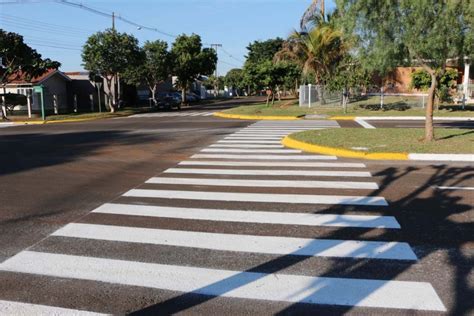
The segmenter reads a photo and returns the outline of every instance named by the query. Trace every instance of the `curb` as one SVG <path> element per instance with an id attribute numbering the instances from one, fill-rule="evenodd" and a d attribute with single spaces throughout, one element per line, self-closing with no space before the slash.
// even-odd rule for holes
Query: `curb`
<path id="1" fill-rule="evenodd" d="M 301 120 L 301 118 L 296 116 L 267 116 L 251 115 L 247 115 L 229 114 L 221 112 L 217 112 L 213 113 L 213 116 L 223 118 L 237 119 L 248 120 Z"/>
<path id="2" fill-rule="evenodd" d="M 423 161 L 443 161 L 466 162 L 474 162 L 474 154 L 429 154 L 407 153 L 365 153 L 346 149 L 324 146 L 311 144 L 293 139 L 289 136 L 286 136 L 281 142 L 285 147 L 302 150 L 302 151 L 321 154 L 343 157 L 350 158 L 354 158 L 374 160 L 400 160 Z"/>
<path id="3" fill-rule="evenodd" d="M 354 151 L 346 149 L 331 147 L 324 146 L 311 144 L 300 141 L 294 139 L 287 135 L 281 142 L 285 147 L 302 150 L 302 151 L 321 154 L 343 157 L 352 158 L 357 158 L 375 160 L 409 160 L 409 153 L 369 153 Z"/>

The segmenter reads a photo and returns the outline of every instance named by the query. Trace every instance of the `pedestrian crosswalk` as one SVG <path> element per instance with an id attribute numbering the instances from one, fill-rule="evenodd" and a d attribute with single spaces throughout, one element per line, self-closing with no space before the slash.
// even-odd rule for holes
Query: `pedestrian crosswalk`
<path id="1" fill-rule="evenodd" d="M 341 306 L 364 309 L 365 313 L 376 313 L 383 310 L 444 311 L 445 307 L 432 285 L 414 275 L 396 278 L 400 268 L 416 264 L 418 259 L 410 244 L 400 239 L 385 238 L 378 240 L 366 237 L 365 232 L 378 231 L 403 233 L 403 227 L 394 216 L 386 216 L 383 211 L 390 202 L 377 194 L 379 185 L 363 163 L 338 161 L 334 156 L 312 155 L 283 148 L 280 143 L 282 136 L 295 131 L 319 128 L 338 128 L 334 121 L 295 121 L 285 122 L 261 121 L 221 139 L 196 154 L 146 181 L 140 186 L 129 190 L 112 202 L 101 205 L 86 216 L 61 228 L 40 243 L 0 263 L 0 272 L 23 276 L 19 280 L 24 292 L 33 291 L 29 285 L 35 277 L 41 277 L 43 283 L 61 287 L 60 296 L 51 303 L 47 287 L 40 293 L 17 294 L 14 288 L 0 294 L 0 314 L 65 314 L 92 315 L 96 313 L 123 314 L 161 302 L 164 293 L 181 293 L 238 300 L 247 307 L 256 302 L 292 305 L 304 303 L 308 306 Z M 135 303 L 128 307 L 116 307 L 112 301 L 87 305 L 67 298 L 80 295 L 71 291 L 86 285 L 85 291 L 100 294 L 105 285 L 113 295 L 116 284 L 136 292 L 139 288 L 165 292 L 144 292 L 142 305 Z M 366 264 L 386 272 L 385 278 L 370 269 L 363 277 L 352 271 Z M 337 261 L 353 264 L 353 268 L 343 273 L 337 269 Z M 176 304 L 184 311 L 194 307 L 192 300 Z M 332 262 L 333 271 L 321 272 L 318 266 Z M 341 238 L 343 231 L 353 232 L 349 238 Z M 117 300 L 127 301 L 122 292 L 117 293 Z M 293 267 L 308 260 L 313 263 Z"/>
<path id="2" fill-rule="evenodd" d="M 141 117 L 143 118 L 164 117 L 185 117 L 202 116 L 204 117 L 213 115 L 215 111 L 174 111 L 170 112 L 160 112 L 150 113 L 136 114 L 128 117 L 133 118 L 137 118 Z"/>

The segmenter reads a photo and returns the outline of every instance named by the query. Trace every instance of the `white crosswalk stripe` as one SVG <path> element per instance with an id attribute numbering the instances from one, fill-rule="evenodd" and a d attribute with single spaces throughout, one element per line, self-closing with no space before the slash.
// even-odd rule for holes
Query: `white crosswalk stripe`
<path id="1" fill-rule="evenodd" d="M 93 284 L 107 284 L 136 289 L 142 288 L 195 294 L 232 299 L 272 302 L 300 303 L 361 308 L 361 314 L 370 314 L 372 308 L 419 311 L 446 311 L 445 307 L 432 285 L 409 273 L 399 278 L 388 274 L 386 279 L 372 277 L 372 269 L 364 279 L 354 271 L 368 263 L 389 272 L 392 264 L 410 265 L 419 261 L 410 244 L 393 236 L 404 233 L 395 216 L 382 215 L 389 201 L 377 194 L 379 187 L 363 163 L 338 161 L 335 156 L 313 155 L 282 147 L 280 139 L 287 134 L 304 130 L 339 127 L 336 121 L 323 121 L 260 121 L 226 136 L 183 161 L 146 181 L 143 185 L 125 192 L 119 200 L 101 205 L 81 220 L 66 225 L 38 244 L 0 263 L 0 272 L 22 274 L 27 288 L 30 277 L 41 276 L 43 281 L 63 280 L 54 284 L 60 288 L 65 281 L 87 285 L 86 291 L 94 290 Z M 47 299 L 49 290 L 46 286 L 39 299 L 44 299 L 44 304 L 11 301 L 0 292 L 0 315 L 54 314 L 92 315 L 96 312 L 110 312 L 109 305 L 97 310 L 98 302 L 86 312 L 83 303 L 70 303 L 74 308 L 52 307 Z M 329 261 L 336 267 L 338 261 L 355 264 L 343 274 L 336 268 L 328 274 L 319 269 L 301 268 L 287 272 L 270 260 L 264 259 L 266 270 L 255 264 L 253 260 L 270 256 L 295 263 L 307 260 Z M 214 112 L 187 111 L 139 115 L 144 117 L 209 116 Z M 378 240 L 363 233 L 380 231 L 384 239 Z M 186 253 L 185 261 L 172 259 L 174 253 Z M 155 302 L 160 295 L 149 298 L 144 293 L 143 301 Z M 154 254 L 144 261 L 139 253 Z M 345 240 L 346 232 L 360 231 Z M 104 253 L 95 250 L 98 245 L 106 248 Z M 117 310 L 117 314 L 130 313 L 126 310 Z M 65 247 L 57 247 L 56 243 L 63 243 Z M 365 182 L 347 178 L 361 178 Z"/>
<path id="2" fill-rule="evenodd" d="M 303 177 L 314 176 L 337 177 L 371 177 L 370 172 L 362 171 L 338 171 L 316 170 L 313 171 L 309 170 L 264 170 L 242 169 L 213 169 L 191 168 L 170 168 L 164 171 L 164 173 L 198 174 L 241 175 L 249 175 L 282 176 L 299 176 Z"/>
<path id="3" fill-rule="evenodd" d="M 444 311 L 444 306 L 429 283 L 419 282 L 377 280 L 299 276 L 295 275 L 257 273 L 160 264 L 67 255 L 25 251 L 0 264 L 2 270 L 38 274 L 64 278 L 90 280 L 134 286 L 138 286 L 227 297 L 322 304 L 427 310 Z"/>
<path id="4" fill-rule="evenodd" d="M 0 315 L 6 316 L 10 316 L 43 315 L 53 315 L 76 316 L 95 316 L 106 315 L 106 314 L 77 310 L 63 308 L 51 306 L 32 304 L 10 301 L 0 300 Z"/>
<path id="5" fill-rule="evenodd" d="M 183 178 L 155 177 L 146 181 L 146 183 L 157 184 L 189 185 L 223 186 L 254 187 L 265 187 L 298 188 L 321 188 L 344 189 L 378 189 L 378 185 L 373 182 L 360 182 L 338 181 L 302 181 L 280 180 L 249 180 L 233 179 Z"/>
<path id="6" fill-rule="evenodd" d="M 354 227 L 385 228 L 399 229 L 400 225 L 393 216 L 350 215 L 324 214 L 291 213 L 275 212 L 210 209 L 185 208 L 160 206 L 107 203 L 92 211 L 96 213 L 140 216 L 174 218 L 237 222 L 279 224 L 311 226 Z"/>
<path id="7" fill-rule="evenodd" d="M 191 160 L 179 162 L 179 165 L 206 166 L 222 166 L 245 167 L 292 167 L 315 168 L 365 168 L 365 164 L 361 163 L 328 162 L 297 162 L 293 161 L 289 162 L 257 161 L 221 161 Z"/>

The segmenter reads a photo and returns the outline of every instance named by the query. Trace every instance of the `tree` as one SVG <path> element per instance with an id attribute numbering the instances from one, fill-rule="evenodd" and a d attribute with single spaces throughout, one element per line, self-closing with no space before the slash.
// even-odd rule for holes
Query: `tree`
<path id="1" fill-rule="evenodd" d="M 186 93 L 192 82 L 201 75 L 210 75 L 215 69 L 217 61 L 217 54 L 213 49 L 207 48 L 202 48 L 202 45 L 200 36 L 195 34 L 189 36 L 184 34 L 179 36 L 178 36 L 172 46 L 171 53 L 173 74 L 178 77 L 178 85 L 182 91 L 182 102 L 186 105 Z"/>
<path id="2" fill-rule="evenodd" d="M 89 37 L 83 48 L 82 56 L 84 68 L 93 73 L 98 74 L 105 78 L 107 89 L 106 93 L 108 97 L 109 108 L 112 113 L 115 112 L 116 100 L 116 90 L 114 86 L 117 81 L 119 73 L 124 73 L 131 67 L 137 67 L 140 56 L 140 50 L 138 45 L 138 41 L 134 36 L 124 33 L 120 33 L 113 29 L 107 29 L 106 31 L 96 33 Z"/>
<path id="3" fill-rule="evenodd" d="M 240 91 L 244 90 L 246 86 L 244 80 L 243 70 L 238 68 L 235 68 L 228 71 L 224 79 L 224 83 L 229 87 L 231 87 L 235 90 L 238 97 L 239 97 L 239 95 Z"/>
<path id="4" fill-rule="evenodd" d="M 126 79 L 129 84 L 138 85 L 145 83 L 150 90 L 155 106 L 157 105 L 156 92 L 157 85 L 163 82 L 171 75 L 171 68 L 170 63 L 171 61 L 167 43 L 163 41 L 157 40 L 152 42 L 148 41 L 145 42 L 143 47 L 140 52 L 141 56 L 139 63 L 136 67 L 129 67 L 124 74 Z"/>
<path id="5" fill-rule="evenodd" d="M 18 34 L 4 31 L 5 30 L 0 29 L 0 56 L 2 61 L 0 67 L 0 81 L 2 85 L 4 94 L 6 94 L 6 85 L 10 82 L 18 79 L 22 77 L 28 81 L 35 77 L 42 75 L 49 69 L 57 69 L 60 67 L 60 63 L 49 59 L 42 59 L 42 56 L 35 50 L 25 44 L 22 36 Z M 6 101 L 3 97 L 2 104 L 2 117 L 6 118 Z"/>
<path id="6" fill-rule="evenodd" d="M 264 41 L 255 41 L 247 46 L 248 54 L 243 68 L 244 76 L 244 81 L 246 85 L 253 90 L 256 91 L 266 88 L 263 69 L 269 67 L 262 67 L 262 65 L 273 60 L 274 56 L 281 48 L 284 41 L 280 38 L 277 38 Z"/>
<path id="7" fill-rule="evenodd" d="M 349 21 L 354 34 L 360 35 L 359 56 L 368 56 L 360 59 L 363 63 L 384 69 L 388 65 L 401 65 L 408 62 L 420 66 L 429 73 L 431 80 L 425 118 L 425 141 L 434 141 L 433 118 L 433 106 L 436 93 L 439 88 L 439 81 L 446 71 L 448 60 L 462 60 L 467 54 L 474 54 L 473 23 L 473 9 L 471 1 L 415 0 L 385 1 L 361 0 L 337 0 L 339 12 Z"/>
<path id="8" fill-rule="evenodd" d="M 314 17 L 311 29 L 303 32 L 294 31 L 283 45 L 281 50 L 275 56 L 275 60 L 283 60 L 295 62 L 300 66 L 305 76 L 311 75 L 319 89 L 319 94 L 321 97 L 321 102 L 325 102 L 322 96 L 322 87 L 331 76 L 338 64 L 345 56 L 348 50 L 347 46 L 343 40 L 343 32 L 328 20 L 321 16 Z"/>

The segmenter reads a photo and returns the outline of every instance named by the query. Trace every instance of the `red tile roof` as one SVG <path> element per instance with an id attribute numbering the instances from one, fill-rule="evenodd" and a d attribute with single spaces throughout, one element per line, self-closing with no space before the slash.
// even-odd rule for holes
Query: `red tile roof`
<path id="1" fill-rule="evenodd" d="M 60 72 L 56 69 L 48 69 L 43 75 L 32 78 L 29 82 L 28 80 L 27 82 L 25 74 L 20 71 L 11 75 L 9 78 L 9 84 L 23 84 L 30 83 L 35 84 L 40 82 L 52 75 L 56 72 Z"/>

